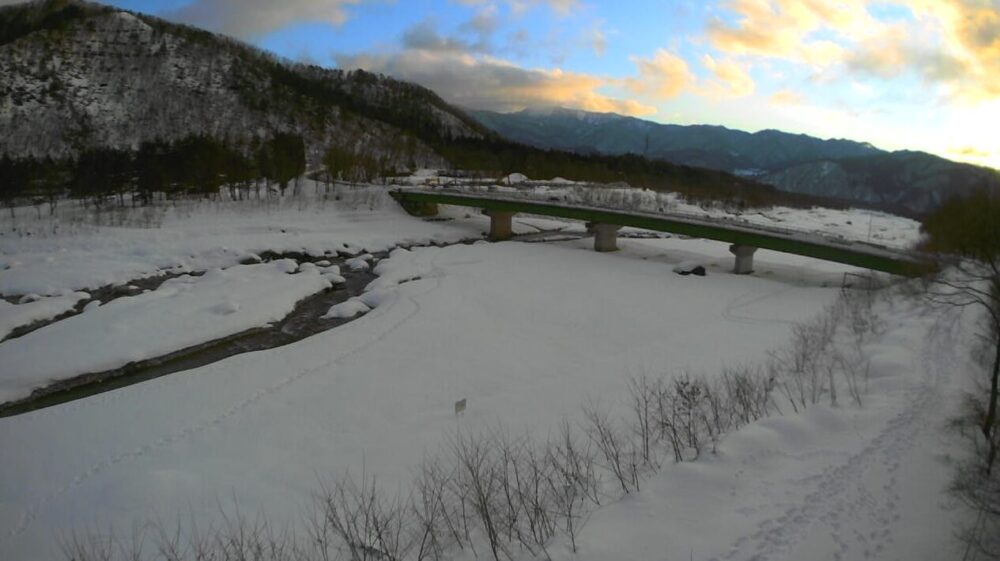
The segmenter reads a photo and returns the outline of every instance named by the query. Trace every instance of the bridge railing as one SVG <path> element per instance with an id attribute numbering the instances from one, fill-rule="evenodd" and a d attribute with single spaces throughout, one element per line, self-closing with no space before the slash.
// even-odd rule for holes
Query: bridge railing
<path id="1" fill-rule="evenodd" d="M 576 201 L 571 198 L 560 198 L 555 194 L 548 195 L 510 188 L 498 190 L 494 187 L 469 186 L 465 188 L 457 188 L 454 184 L 449 186 L 412 188 L 401 190 L 463 196 L 479 196 L 495 200 L 514 202 L 526 202 L 555 207 L 568 207 L 591 210 L 619 212 L 655 218 L 675 219 L 707 225 L 718 225 L 719 220 L 748 231 L 801 239 L 804 235 L 816 242 L 848 247 L 860 245 L 901 257 L 918 258 L 919 253 L 910 249 L 883 245 L 863 240 L 837 236 L 824 235 L 813 230 L 786 228 L 739 219 L 729 216 L 713 216 L 707 213 L 696 213 L 673 210 L 668 212 L 644 208 L 596 204 L 593 200 L 585 202 Z"/>

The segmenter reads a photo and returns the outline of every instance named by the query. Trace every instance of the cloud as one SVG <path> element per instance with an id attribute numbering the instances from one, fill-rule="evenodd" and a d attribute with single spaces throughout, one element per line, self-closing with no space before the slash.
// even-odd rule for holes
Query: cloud
<path id="1" fill-rule="evenodd" d="M 401 37 L 401 42 L 404 49 L 413 49 L 431 51 L 456 52 L 460 53 L 479 50 L 483 45 L 475 45 L 453 37 L 445 37 L 439 34 L 431 21 L 424 21 L 406 30 Z"/>
<path id="2" fill-rule="evenodd" d="M 502 0 L 516 16 L 523 15 L 531 9 L 540 6 L 546 6 L 556 13 L 562 16 L 567 16 L 580 5 L 580 0 Z M 453 0 L 463 5 L 477 6 L 482 5 L 495 5 L 495 0 Z"/>
<path id="3" fill-rule="evenodd" d="M 820 66 L 842 59 L 843 47 L 836 42 L 826 38 L 816 37 L 817 32 L 824 30 L 851 37 L 865 36 L 882 26 L 867 12 L 865 0 L 731 0 L 723 6 L 737 17 L 735 22 L 727 22 L 717 18 L 708 23 L 708 37 L 713 47 L 722 52 L 739 55 L 751 55 L 782 58 Z"/>
<path id="4" fill-rule="evenodd" d="M 362 3 L 367 0 L 195 0 L 194 2 L 180 9 L 164 14 L 168 18 L 196 25 L 238 37 L 247 38 L 259 37 L 269 32 L 302 22 L 324 22 L 339 26 L 349 18 L 345 7 Z"/>
<path id="5" fill-rule="evenodd" d="M 462 26 L 464 30 L 470 31 L 482 35 L 491 35 L 497 31 L 501 25 L 497 9 L 495 5 L 488 5 L 481 9 L 467 22 Z"/>
<path id="6" fill-rule="evenodd" d="M 783 59 L 812 66 L 818 79 L 828 80 L 851 75 L 893 80 L 908 75 L 916 75 L 929 84 L 940 85 L 948 98 L 972 102 L 1000 98 L 1000 0 L 882 0 L 878 5 L 905 9 L 909 16 L 886 19 L 875 18 L 870 10 L 876 3 L 865 0 L 729 0 L 724 6 L 730 19 L 714 18 L 708 25 L 708 38 L 712 47 L 726 54 L 748 58 L 758 57 Z"/>
<path id="7" fill-rule="evenodd" d="M 926 78 L 943 82 L 950 87 L 954 98 L 973 102 L 1000 98 L 1000 0 L 910 0 L 912 9 L 921 17 L 936 21 L 943 41 L 934 61 L 946 61 L 948 72 L 942 72 L 941 64 L 929 66 L 929 72 L 923 72 Z"/>
<path id="8" fill-rule="evenodd" d="M 686 90 L 692 87 L 696 80 L 687 63 L 684 59 L 663 49 L 658 49 L 652 58 L 631 57 L 632 62 L 638 67 L 639 78 L 631 78 L 624 81 L 625 85 L 636 94 L 663 100 L 676 97 Z"/>
<path id="9" fill-rule="evenodd" d="M 603 56 L 607 49 L 608 43 L 606 35 L 602 29 L 598 26 L 595 26 L 591 31 L 589 35 L 589 42 L 595 54 L 599 56 Z"/>
<path id="10" fill-rule="evenodd" d="M 746 70 L 738 64 L 730 60 L 716 61 L 711 55 L 704 55 L 702 61 L 704 65 L 714 76 L 703 89 L 703 93 L 713 97 L 743 97 L 753 94 L 755 90 L 755 82 Z"/>
<path id="11" fill-rule="evenodd" d="M 804 96 L 798 92 L 788 89 L 783 89 L 776 92 L 769 97 L 769 101 L 772 105 L 783 106 L 795 106 L 804 104 L 805 100 Z"/>
<path id="12" fill-rule="evenodd" d="M 345 69 L 361 68 L 370 71 L 388 74 L 401 79 L 418 83 L 435 91 L 448 101 L 466 107 L 499 111 L 515 111 L 534 106 L 561 106 L 600 112 L 612 112 L 636 116 L 652 115 L 657 110 L 634 100 L 613 98 L 598 91 L 602 88 L 614 85 L 613 80 L 593 75 L 556 70 L 523 68 L 507 61 L 486 55 L 477 56 L 452 50 L 409 49 L 389 55 L 377 55 L 335 56 L 338 66 Z"/>
<path id="13" fill-rule="evenodd" d="M 991 152 L 970 146 L 964 146 L 955 148 L 949 149 L 949 153 L 953 154 L 960 157 L 968 159 L 986 159 L 993 155 Z"/>

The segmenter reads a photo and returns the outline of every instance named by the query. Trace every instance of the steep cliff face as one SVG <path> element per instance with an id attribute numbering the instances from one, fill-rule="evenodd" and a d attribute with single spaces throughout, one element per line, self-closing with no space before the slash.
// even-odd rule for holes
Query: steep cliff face
<path id="1" fill-rule="evenodd" d="M 173 140 L 201 134 L 242 144 L 280 132 L 302 134 L 311 160 L 315 161 L 327 146 L 336 145 L 372 155 L 410 160 L 403 165 L 444 165 L 443 160 L 428 146 L 428 138 L 482 138 L 484 130 L 473 120 L 444 103 L 431 92 L 413 85 L 361 72 L 349 73 L 288 63 L 233 40 L 192 28 L 95 4 L 63 0 L 53 0 L 0 8 L 0 131 L 0 155 L 64 158 L 95 147 L 134 149 L 147 140 Z"/>

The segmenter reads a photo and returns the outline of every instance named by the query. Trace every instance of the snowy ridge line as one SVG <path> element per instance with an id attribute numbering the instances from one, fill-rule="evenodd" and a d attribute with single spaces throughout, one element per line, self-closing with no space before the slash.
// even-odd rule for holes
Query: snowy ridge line
<path id="1" fill-rule="evenodd" d="M 812 243 L 851 247 L 857 245 L 883 252 L 882 256 L 894 258 L 904 257 L 918 260 L 920 252 L 902 250 L 866 241 L 824 236 L 814 230 L 794 229 L 755 224 L 744 220 L 735 220 L 729 217 L 711 218 L 701 214 L 677 211 L 665 212 L 655 212 L 589 204 L 564 202 L 559 203 L 525 194 L 506 192 L 502 193 L 442 188 L 433 189 L 399 188 L 394 191 L 413 194 L 440 195 L 494 200 L 500 202 L 520 203 L 525 202 L 558 209 L 562 208 L 597 211 L 610 211 L 638 217 L 675 220 L 701 226 L 724 227 L 731 230 L 752 234 L 766 233 L 782 236 L 786 239 L 800 241 L 803 234 L 809 236 Z"/>

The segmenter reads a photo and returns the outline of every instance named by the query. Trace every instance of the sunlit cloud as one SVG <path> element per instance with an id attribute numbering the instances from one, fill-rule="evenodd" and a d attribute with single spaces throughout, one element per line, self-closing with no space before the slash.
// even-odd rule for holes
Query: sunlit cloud
<path id="1" fill-rule="evenodd" d="M 949 153 L 959 156 L 968 158 L 983 159 L 990 157 L 992 152 L 971 146 L 965 146 L 956 148 L 949 149 Z"/>
<path id="2" fill-rule="evenodd" d="M 875 33 L 882 25 L 867 12 L 865 0 L 731 0 L 723 5 L 737 17 L 734 24 L 717 18 L 708 23 L 708 37 L 713 47 L 722 52 L 739 55 L 751 55 L 782 58 L 822 66 L 838 61 L 843 57 L 843 46 L 829 39 L 814 37 L 819 30 L 831 30 L 837 34 L 855 38 Z"/>
<path id="3" fill-rule="evenodd" d="M 742 66 L 731 60 L 718 61 L 710 55 L 704 55 L 702 59 L 703 64 L 712 74 L 714 78 L 709 80 L 707 85 L 701 89 L 704 94 L 715 97 L 743 97 L 753 94 L 756 86 L 752 77 Z"/>
<path id="4" fill-rule="evenodd" d="M 625 85 L 636 94 L 662 100 L 670 99 L 676 97 L 693 85 L 696 79 L 686 60 L 664 49 L 658 49 L 652 58 L 634 56 L 630 59 L 637 66 L 639 77 L 624 80 Z"/>
<path id="5" fill-rule="evenodd" d="M 769 101 L 772 105 L 781 106 L 797 106 L 805 103 L 805 98 L 801 93 L 788 89 L 783 89 L 774 93 L 769 97 Z"/>
<path id="6" fill-rule="evenodd" d="M 617 99 L 603 94 L 598 90 L 614 84 L 609 79 L 586 74 L 554 70 L 524 68 L 504 60 L 489 56 L 475 56 L 457 51 L 411 49 L 390 55 L 336 56 L 338 66 L 347 69 L 361 68 L 370 71 L 384 73 L 421 84 L 433 90 L 450 102 L 466 107 L 507 112 L 537 106 L 561 106 L 599 112 L 611 112 L 636 116 L 646 116 L 656 113 L 655 108 L 630 99 Z"/>
<path id="7" fill-rule="evenodd" d="M 1000 3 L 996 0 L 910 0 L 911 8 L 921 17 L 937 24 L 943 40 L 940 49 L 953 69 L 939 78 L 949 85 L 955 98 L 973 102 L 1000 98 Z"/>
<path id="8" fill-rule="evenodd" d="M 872 3 L 867 0 L 731 0 L 724 5 L 733 16 L 732 22 L 717 18 L 709 22 L 708 37 L 713 49 L 732 55 L 783 59 L 809 65 L 820 73 L 857 74 L 889 81 L 912 74 L 931 84 L 941 84 L 952 99 L 972 102 L 1000 97 L 1000 2 L 993 0 L 888 0 L 879 4 L 907 8 L 913 17 L 890 21 L 880 20 L 870 13 Z"/>

